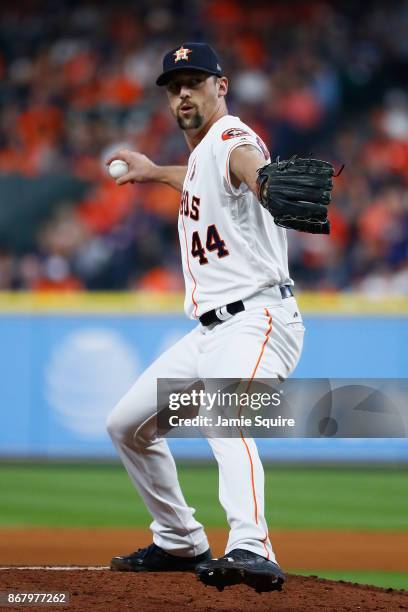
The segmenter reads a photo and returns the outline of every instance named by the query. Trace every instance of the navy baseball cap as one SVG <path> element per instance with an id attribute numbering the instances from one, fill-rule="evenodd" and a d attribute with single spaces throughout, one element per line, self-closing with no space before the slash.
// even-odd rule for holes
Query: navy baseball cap
<path id="1" fill-rule="evenodd" d="M 190 42 L 182 44 L 181 46 L 171 50 L 163 57 L 163 71 L 156 81 L 156 85 L 161 86 L 166 85 L 170 79 L 172 73 L 181 69 L 187 69 L 205 72 L 219 76 L 222 76 L 222 70 L 216 53 L 210 45 L 203 43 Z"/>

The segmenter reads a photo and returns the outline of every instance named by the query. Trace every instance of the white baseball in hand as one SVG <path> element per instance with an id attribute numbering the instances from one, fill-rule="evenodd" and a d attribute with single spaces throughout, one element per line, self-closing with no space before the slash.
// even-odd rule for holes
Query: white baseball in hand
<path id="1" fill-rule="evenodd" d="M 109 165 L 108 169 L 109 173 L 112 178 L 117 179 L 123 176 L 128 173 L 129 169 L 128 165 L 125 161 L 116 159 L 118 160 L 113 160 Z"/>

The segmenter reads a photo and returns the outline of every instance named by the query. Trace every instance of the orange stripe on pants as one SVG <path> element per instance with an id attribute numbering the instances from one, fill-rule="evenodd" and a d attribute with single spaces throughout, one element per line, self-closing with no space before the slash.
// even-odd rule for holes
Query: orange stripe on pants
<path id="1" fill-rule="evenodd" d="M 269 312 L 267 308 L 265 308 L 265 314 L 268 318 L 268 327 L 265 333 L 265 339 L 262 345 L 262 347 L 255 366 L 252 373 L 251 377 L 246 389 L 246 392 L 248 392 L 253 380 L 255 376 L 261 360 L 264 353 L 265 347 L 269 339 L 270 334 L 272 330 L 272 317 Z M 258 524 L 258 506 L 256 496 L 254 478 L 254 470 L 252 457 L 249 448 L 243 435 L 242 430 L 240 430 L 240 434 L 248 455 L 250 466 L 251 483 L 254 503 L 254 515 L 256 524 Z M 265 543 L 268 538 L 268 533 L 262 541 L 264 547 L 267 554 L 267 558 L 269 559 L 269 553 Z"/>

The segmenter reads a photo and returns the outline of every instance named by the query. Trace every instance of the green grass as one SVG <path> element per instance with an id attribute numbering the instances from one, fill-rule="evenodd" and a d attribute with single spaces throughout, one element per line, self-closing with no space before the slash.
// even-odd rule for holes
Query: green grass
<path id="1" fill-rule="evenodd" d="M 408 470 L 386 468 L 337 468 L 267 467 L 266 472 L 266 491 L 267 519 L 271 528 L 304 529 L 347 529 L 408 530 Z M 63 464 L 4 464 L 0 465 L 0 526 L 109 526 L 113 527 L 148 526 L 150 518 L 123 468 L 119 465 Z M 197 518 L 207 526 L 226 526 L 225 515 L 218 501 L 218 476 L 215 466 L 184 466 L 179 467 L 179 477 L 188 503 L 197 508 Z"/>
<path id="2" fill-rule="evenodd" d="M 384 588 L 403 589 L 408 590 L 408 577 L 407 573 L 399 572 L 362 571 L 339 571 L 317 570 L 311 571 L 295 570 L 291 570 L 291 573 L 307 576 L 313 575 L 332 580 L 342 580 L 344 581 L 372 585 Z"/>

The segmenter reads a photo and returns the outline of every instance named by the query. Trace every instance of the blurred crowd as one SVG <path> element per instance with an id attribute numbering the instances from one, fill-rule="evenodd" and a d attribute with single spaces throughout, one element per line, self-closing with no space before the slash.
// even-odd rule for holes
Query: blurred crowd
<path id="1" fill-rule="evenodd" d="M 267 143 L 272 156 L 284 158 L 294 153 L 321 157 L 346 168 L 336 180 L 330 215 L 333 230 L 331 237 L 317 237 L 290 231 L 290 270 L 299 288 L 330 291 L 351 290 L 373 295 L 408 294 L 408 35 L 408 2 L 400 1 L 336 2 L 324 1 L 286 2 L 230 0 L 146 2 L 20 0 L 0 7 L 0 183 L 18 176 L 20 189 L 27 180 L 33 189 L 56 176 L 69 176 L 84 188 L 75 198 L 61 190 L 43 215 L 28 224 L 14 201 L 13 228 L 7 228 L 7 207 L 11 205 L 3 195 L 0 205 L 0 289 L 145 289 L 178 290 L 183 289 L 177 233 L 178 193 L 165 186 L 152 184 L 118 186 L 106 173 L 105 159 L 122 146 L 143 152 L 159 163 L 185 163 L 188 155 L 184 141 L 167 108 L 164 91 L 154 85 L 164 52 L 192 39 L 211 42 L 221 57 L 223 69 L 230 80 L 229 110 L 251 126 Z M 22 246 L 15 238 L 16 225 L 30 237 Z"/>

